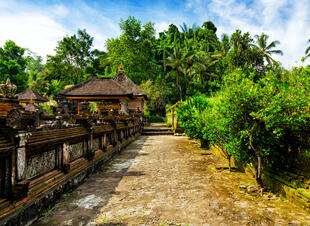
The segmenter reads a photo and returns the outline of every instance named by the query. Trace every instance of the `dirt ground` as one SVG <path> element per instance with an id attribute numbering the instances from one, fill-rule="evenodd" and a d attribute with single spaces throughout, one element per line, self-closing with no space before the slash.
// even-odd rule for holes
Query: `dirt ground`
<path id="1" fill-rule="evenodd" d="M 104 169 L 93 176 L 71 194 L 64 194 L 62 200 L 49 210 L 34 225 L 310 225 L 310 213 L 271 193 L 264 193 L 262 197 L 256 190 L 254 180 L 244 173 L 225 170 L 217 170 L 216 167 L 226 166 L 225 162 L 209 151 L 201 149 L 196 142 L 185 137 L 177 136 L 142 136 L 130 145 Z"/>

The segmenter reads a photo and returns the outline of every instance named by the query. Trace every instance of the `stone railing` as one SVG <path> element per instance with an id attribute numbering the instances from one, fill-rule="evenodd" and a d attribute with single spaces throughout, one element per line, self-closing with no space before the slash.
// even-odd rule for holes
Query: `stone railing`
<path id="1" fill-rule="evenodd" d="M 118 150 L 139 135 L 142 128 L 143 123 L 140 115 L 125 116 L 108 116 L 101 118 L 94 116 L 83 117 L 79 115 L 48 115 L 37 113 L 28 113 L 18 109 L 14 109 L 9 111 L 6 116 L 0 116 L 0 221 L 7 218 L 13 212 L 19 211 L 31 200 L 39 199 L 45 192 L 50 192 L 53 187 L 54 191 L 58 185 L 65 183 L 76 175 L 80 175 L 82 170 L 88 170 L 99 162 L 111 157 L 111 154 Z M 11 221 L 3 221 L 4 224 Z M 71 184 L 69 187 L 76 186 Z"/>

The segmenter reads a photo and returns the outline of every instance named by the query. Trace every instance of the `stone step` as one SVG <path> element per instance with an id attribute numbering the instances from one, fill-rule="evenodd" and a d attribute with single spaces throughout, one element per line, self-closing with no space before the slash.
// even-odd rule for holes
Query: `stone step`
<path id="1" fill-rule="evenodd" d="M 144 128 L 143 131 L 171 131 L 171 129 L 169 128 Z"/>
<path id="2" fill-rule="evenodd" d="M 151 136 L 162 135 L 171 135 L 175 134 L 170 130 L 172 129 L 168 127 L 164 124 L 152 124 L 149 126 L 147 126 L 143 128 L 142 136 L 143 135 Z"/>
<path id="3" fill-rule="evenodd" d="M 163 135 L 171 135 L 175 134 L 171 131 L 144 131 L 143 130 L 142 135 L 150 136 Z"/>

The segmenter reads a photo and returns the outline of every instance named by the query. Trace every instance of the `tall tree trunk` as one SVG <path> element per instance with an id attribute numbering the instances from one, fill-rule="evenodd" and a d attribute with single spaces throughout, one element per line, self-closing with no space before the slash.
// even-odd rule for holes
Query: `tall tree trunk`
<path id="1" fill-rule="evenodd" d="M 182 89 L 180 83 L 179 73 L 176 69 L 176 83 L 179 90 L 180 99 L 182 102 Z"/>
<path id="2" fill-rule="evenodd" d="M 256 128 L 257 128 L 257 124 L 255 123 L 252 128 L 249 134 L 249 141 L 251 149 L 254 151 L 257 159 L 257 163 L 253 165 L 256 167 L 255 172 L 255 178 L 257 182 L 258 185 L 262 188 L 263 188 L 263 183 L 261 177 L 262 160 L 261 153 L 254 147 L 253 142 L 253 133 Z"/>
<path id="3" fill-rule="evenodd" d="M 263 182 L 261 176 L 261 157 L 258 153 L 257 158 L 257 165 L 256 174 L 256 178 L 255 178 L 258 184 L 262 189 L 263 187 Z"/>

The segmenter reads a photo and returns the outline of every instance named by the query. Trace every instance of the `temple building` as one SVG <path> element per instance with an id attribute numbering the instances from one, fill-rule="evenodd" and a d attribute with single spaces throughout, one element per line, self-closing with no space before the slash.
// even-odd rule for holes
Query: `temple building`
<path id="1" fill-rule="evenodd" d="M 28 104 L 24 107 L 26 111 L 32 112 L 43 111 L 41 108 L 36 105 L 37 104 L 46 102 L 50 101 L 48 99 L 42 96 L 38 93 L 32 90 L 33 89 L 27 89 L 29 90 L 17 94 L 18 98 L 20 104 Z"/>
<path id="2" fill-rule="evenodd" d="M 139 111 L 143 112 L 144 110 L 144 103 L 147 99 L 147 96 L 134 82 L 126 75 L 121 66 L 121 68 L 118 74 L 113 77 L 114 81 L 115 80 L 132 93 L 134 97 L 134 99 L 130 100 L 128 103 L 128 107 L 129 111 Z"/>
<path id="3" fill-rule="evenodd" d="M 92 77 L 83 82 L 66 89 L 59 92 L 56 98 L 59 106 L 65 106 L 66 109 L 59 110 L 63 113 L 73 113 L 71 108 L 76 108 L 75 113 L 80 114 L 86 114 L 90 113 L 89 102 L 95 102 L 97 106 L 97 114 L 107 114 L 112 111 L 117 114 L 128 115 L 131 113 L 139 112 L 143 112 L 144 108 L 144 103 L 147 99 L 147 95 L 124 73 L 123 66 L 121 65 L 119 73 L 115 76 L 111 78 L 104 78 Z"/>
<path id="4" fill-rule="evenodd" d="M 22 103 L 42 103 L 50 101 L 46 98 L 42 96 L 38 93 L 32 90 L 33 89 L 29 89 L 26 91 L 22 92 L 18 94 L 17 94 L 19 102 Z"/>

